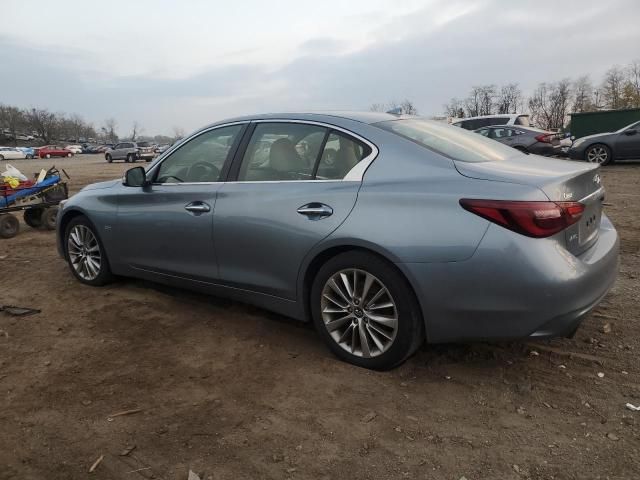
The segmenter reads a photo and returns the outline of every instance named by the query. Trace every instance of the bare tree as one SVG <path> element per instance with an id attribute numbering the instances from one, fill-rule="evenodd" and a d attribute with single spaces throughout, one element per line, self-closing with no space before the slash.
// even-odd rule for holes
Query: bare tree
<path id="1" fill-rule="evenodd" d="M 109 118 L 104 121 L 104 125 L 101 130 L 106 140 L 112 143 L 118 143 L 118 136 L 116 133 L 117 124 L 114 118 Z"/>
<path id="2" fill-rule="evenodd" d="M 597 110 L 597 108 L 593 100 L 594 88 L 588 76 L 581 76 L 573 84 L 573 102 L 572 111 L 577 113 Z"/>
<path id="3" fill-rule="evenodd" d="M 480 106 L 479 115 L 489 115 L 493 113 L 493 108 L 496 95 L 496 85 L 486 85 L 481 87 L 480 88 Z"/>
<path id="4" fill-rule="evenodd" d="M 541 83 L 534 91 L 528 102 L 530 112 L 535 124 L 545 129 L 558 129 L 563 127 L 566 121 L 571 97 L 571 83 L 569 79 L 564 79 L 554 83 Z"/>
<path id="5" fill-rule="evenodd" d="M 623 90 L 626 106 L 636 108 L 640 107 L 640 60 L 636 60 L 627 66 L 627 78 Z"/>
<path id="6" fill-rule="evenodd" d="M 601 89 L 603 100 L 607 107 L 611 109 L 623 108 L 623 90 L 625 77 L 624 72 L 619 66 L 615 65 L 606 72 Z"/>
<path id="7" fill-rule="evenodd" d="M 469 95 L 464 102 L 466 113 L 468 117 L 474 117 L 480 115 L 481 101 L 481 88 L 483 87 L 474 86 L 471 90 Z"/>
<path id="8" fill-rule="evenodd" d="M 17 145 L 17 136 L 20 129 L 25 126 L 25 116 L 23 111 L 13 106 L 8 106 L 0 105 L 0 125 L 9 132 L 11 138 L 12 138 L 14 145 Z"/>
<path id="9" fill-rule="evenodd" d="M 370 106 L 369 110 L 373 112 L 388 112 L 392 110 L 397 110 L 400 114 L 413 115 L 417 115 L 418 113 L 417 109 L 411 100 L 406 99 L 399 103 L 395 100 L 384 103 L 375 103 Z"/>
<path id="10" fill-rule="evenodd" d="M 517 83 L 510 83 L 501 87 L 497 97 L 497 114 L 504 114 L 517 113 L 522 103 L 522 93 Z"/>
<path id="11" fill-rule="evenodd" d="M 135 141 L 136 139 L 143 130 L 142 126 L 141 126 L 137 120 L 134 120 L 132 127 L 131 140 L 131 141 Z"/>
<path id="12" fill-rule="evenodd" d="M 447 117 L 458 118 L 464 118 L 465 114 L 464 109 L 464 102 L 455 97 L 453 97 L 449 102 L 449 103 L 444 105 L 444 112 Z"/>
<path id="13" fill-rule="evenodd" d="M 46 145 L 55 137 L 59 130 L 59 123 L 55 114 L 45 109 L 32 108 L 32 109 L 26 112 L 26 118 L 33 131 L 34 129 Z"/>
<path id="14" fill-rule="evenodd" d="M 173 141 L 175 141 L 179 140 L 183 138 L 185 134 L 184 129 L 183 129 L 180 127 L 174 126 L 173 129 Z"/>

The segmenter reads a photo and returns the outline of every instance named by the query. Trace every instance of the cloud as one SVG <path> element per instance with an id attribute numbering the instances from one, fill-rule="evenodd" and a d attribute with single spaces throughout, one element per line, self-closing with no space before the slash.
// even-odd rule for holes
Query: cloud
<path id="1" fill-rule="evenodd" d="M 211 55 L 216 64 L 199 68 L 197 73 L 171 75 L 139 73 L 129 75 L 119 70 L 105 72 L 86 50 L 33 47 L 6 37 L 0 37 L 0 64 L 12 74 L 0 76 L 0 91 L 4 102 L 24 106 L 39 105 L 57 111 L 76 112 L 99 124 L 106 117 L 117 117 L 124 132 L 135 118 L 143 124 L 147 133 L 169 132 L 175 124 L 191 129 L 218 119 L 241 114 L 266 111 L 365 109 L 372 103 L 411 98 L 423 114 L 439 114 L 450 96 L 464 97 L 471 86 L 476 84 L 519 82 L 524 90 L 532 89 L 536 83 L 589 74 L 595 82 L 610 65 L 627 63 L 638 57 L 640 3 L 630 0 L 593 4 L 572 0 L 559 4 L 551 1 L 525 2 L 436 0 L 412 12 L 394 16 L 392 8 L 384 16 L 379 9 L 368 14 L 379 20 L 365 33 L 351 37 L 335 30 L 323 36 L 301 37 L 280 61 L 255 61 L 261 44 L 249 49 L 228 47 Z"/>

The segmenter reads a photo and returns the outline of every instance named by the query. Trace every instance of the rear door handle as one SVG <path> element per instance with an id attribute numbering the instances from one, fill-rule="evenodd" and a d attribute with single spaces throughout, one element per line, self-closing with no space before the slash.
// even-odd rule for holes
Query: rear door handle
<path id="1" fill-rule="evenodd" d="M 188 211 L 194 213 L 204 213 L 209 212 L 211 211 L 211 207 L 207 204 L 203 202 L 199 201 L 195 201 L 188 204 L 183 208 Z"/>
<path id="2" fill-rule="evenodd" d="M 307 216 L 309 219 L 316 220 L 330 216 L 333 214 L 333 210 L 330 206 L 320 203 L 314 202 L 302 206 L 297 209 L 297 211 L 299 214 Z"/>

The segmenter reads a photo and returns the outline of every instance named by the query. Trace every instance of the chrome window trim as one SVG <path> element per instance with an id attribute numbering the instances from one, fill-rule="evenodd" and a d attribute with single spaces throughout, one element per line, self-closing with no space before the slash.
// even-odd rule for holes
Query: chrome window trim
<path id="1" fill-rule="evenodd" d="M 193 185 L 212 185 L 228 183 L 231 184 L 255 184 L 317 182 L 325 183 L 328 182 L 361 182 L 366 171 L 371 164 L 379 154 L 379 150 L 376 145 L 363 137 L 349 130 L 329 123 L 310 120 L 286 119 L 259 119 L 255 120 L 246 120 L 216 125 L 196 133 L 186 138 L 174 147 L 168 150 L 156 160 L 158 161 L 148 169 L 147 174 L 154 173 L 156 168 L 182 146 L 198 136 L 208 132 L 212 130 L 229 126 L 256 123 L 295 123 L 319 126 L 344 133 L 354 138 L 367 145 L 371 149 L 371 153 L 360 161 L 341 179 L 326 179 L 292 180 L 249 181 L 208 182 L 154 183 L 152 185 L 160 186 Z"/>

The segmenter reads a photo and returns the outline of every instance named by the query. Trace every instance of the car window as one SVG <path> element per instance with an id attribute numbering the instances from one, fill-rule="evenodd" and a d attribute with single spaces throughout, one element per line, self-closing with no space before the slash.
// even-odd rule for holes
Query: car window
<path id="1" fill-rule="evenodd" d="M 256 127 L 243 157 L 238 176 L 238 181 L 273 181 L 308 180 L 312 179 L 315 167 L 322 144 L 327 133 L 327 129 L 320 126 L 296 123 L 259 123 Z"/>
<path id="2" fill-rule="evenodd" d="M 489 135 L 489 131 L 491 131 L 487 128 L 482 128 L 484 129 L 476 130 L 476 133 L 478 133 L 483 136 L 488 137 Z"/>
<path id="3" fill-rule="evenodd" d="M 328 137 L 315 176 L 316 179 L 343 179 L 354 166 L 371 153 L 371 148 L 365 144 L 345 134 L 338 132 L 332 131 Z"/>
<path id="4" fill-rule="evenodd" d="M 494 128 L 493 131 L 493 137 L 496 138 L 503 138 L 507 137 L 512 136 L 512 130 L 507 128 Z"/>
<path id="5" fill-rule="evenodd" d="M 155 183 L 215 182 L 220 181 L 220 175 L 229 155 L 243 128 L 243 125 L 232 125 L 208 131 L 188 141 L 163 161 L 158 168 Z"/>
<path id="6" fill-rule="evenodd" d="M 530 126 L 529 116 L 527 115 L 521 115 L 516 118 L 516 119 L 514 123 L 516 125 L 524 126 L 526 127 Z"/>
<path id="7" fill-rule="evenodd" d="M 399 119 L 374 124 L 379 127 L 397 134 L 431 150 L 435 151 L 452 159 L 467 162 L 502 161 L 514 156 L 514 151 L 511 147 L 465 130 L 452 127 L 443 123 L 421 119 Z"/>

